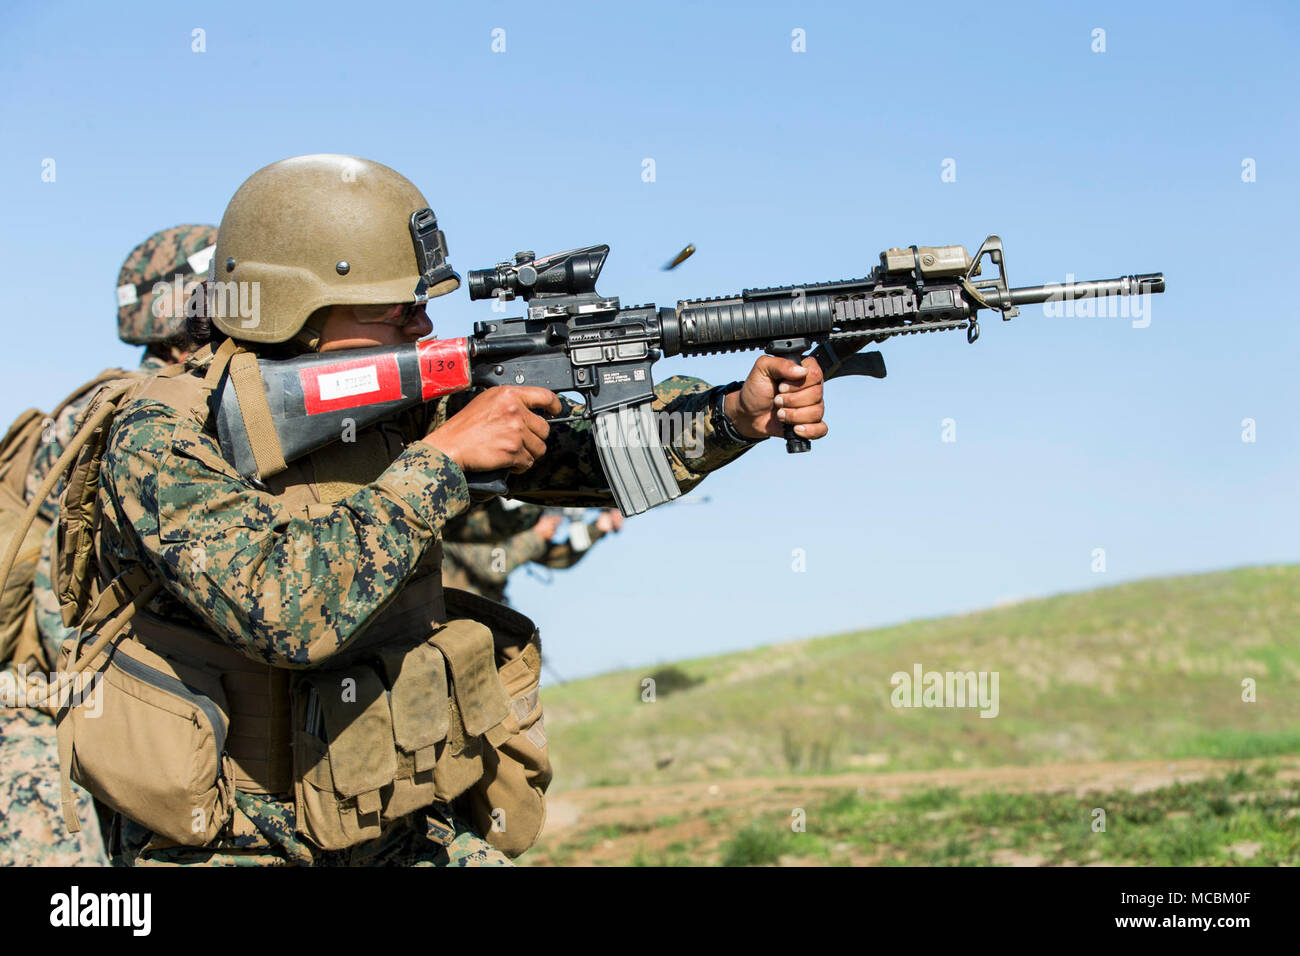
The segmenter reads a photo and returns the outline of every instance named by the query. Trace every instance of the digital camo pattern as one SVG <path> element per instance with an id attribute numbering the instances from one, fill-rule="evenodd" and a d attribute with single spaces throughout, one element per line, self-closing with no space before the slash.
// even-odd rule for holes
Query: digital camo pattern
<path id="1" fill-rule="evenodd" d="M 100 387 L 109 383 L 105 380 L 88 385 L 56 411 L 54 416 L 47 425 L 34 454 L 26 480 L 25 497 L 30 502 L 76 431 L 76 422 Z M 152 374 L 169 364 L 156 356 L 146 355 L 134 373 L 118 369 L 106 370 L 99 378 L 114 372 L 124 377 L 134 374 Z M 57 518 L 58 499 L 62 492 L 64 482 L 61 478 L 41 507 L 41 513 L 49 522 Z"/>
<path id="2" fill-rule="evenodd" d="M 343 851 L 323 851 L 296 835 L 294 804 L 236 791 L 236 815 L 241 818 L 235 829 L 249 834 L 239 839 L 222 839 L 212 847 L 148 846 L 154 835 L 134 822 L 120 817 L 122 853 L 113 862 L 133 866 L 195 865 L 276 867 L 281 866 L 513 866 L 511 860 L 475 833 L 463 817 L 449 806 L 440 803 L 407 816 L 385 827 L 380 837 Z"/>
<path id="3" fill-rule="evenodd" d="M 291 512 L 284 500 L 242 478 L 222 456 L 218 443 L 202 416 L 144 396 L 126 403 L 113 423 L 101 473 L 100 498 L 102 517 L 97 543 L 102 574 L 111 575 L 142 565 L 161 578 L 166 588 L 151 605 L 155 614 L 197 623 L 248 656 L 280 666 L 312 667 L 344 649 L 400 590 L 427 554 L 435 554 L 440 531 L 471 504 L 464 475 L 450 459 L 418 438 L 446 419 L 457 404 L 443 399 L 404 421 L 405 450 L 375 479 L 321 513 Z M 429 835 L 399 828 L 337 856 L 324 855 L 302 842 L 293 832 L 292 804 L 238 794 L 242 814 L 257 830 L 257 838 L 231 838 L 244 845 L 187 850 L 144 850 L 149 835 L 133 822 L 122 825 L 123 860 L 131 862 L 422 864 L 504 862 L 504 858 L 462 827 L 444 853 L 430 847 Z M 514 477 L 515 494 L 565 504 L 612 505 L 588 426 L 559 424 L 551 430 L 547 455 L 526 474 Z M 705 415 L 692 415 L 701 443 L 668 450 L 673 470 L 685 491 L 749 447 L 713 434 Z M 694 380 L 675 380 L 662 386 L 657 405 L 689 413 L 708 410 L 709 386 Z M 578 407 L 566 401 L 568 415 Z"/>
<path id="4" fill-rule="evenodd" d="M 187 290 L 206 277 L 206 263 L 196 275 L 189 258 L 216 243 L 217 231 L 215 226 L 187 224 L 160 231 L 133 249 L 121 267 L 118 280 L 119 293 L 118 326 L 119 339 L 129 344 L 145 344 L 166 342 L 184 336 L 186 319 L 179 309 L 168 310 L 164 316 L 154 316 L 155 295 L 153 290 L 156 283 L 173 283 L 178 274 L 182 276 L 182 284 Z M 135 290 L 135 301 L 127 302 L 122 299 L 123 288 L 128 286 Z"/>
<path id="5" fill-rule="evenodd" d="M 508 505 L 499 497 L 477 505 L 446 524 L 442 535 L 444 542 L 452 541 L 466 543 L 495 543 L 532 528 L 545 514 L 545 509 L 539 506 L 513 501 Z"/>
<path id="6" fill-rule="evenodd" d="M 359 634 L 370 617 L 399 591 L 446 521 L 469 505 L 464 475 L 450 459 L 423 442 L 413 442 L 374 483 L 365 486 L 319 517 L 291 514 L 285 503 L 242 478 L 221 455 L 215 436 L 199 429 L 187 415 L 150 399 L 128 403 L 114 423 L 102 471 L 100 556 L 113 572 L 140 564 L 161 575 L 168 593 L 178 597 L 185 610 L 247 656 L 278 665 L 309 666 L 326 660 Z M 174 616 L 175 607 L 164 600 L 157 605 L 164 616 Z"/>
<path id="7" fill-rule="evenodd" d="M 572 567 L 590 553 L 590 547 L 581 551 L 574 549 L 569 541 L 555 542 L 547 540 L 530 528 L 495 543 L 443 541 L 443 586 L 461 588 L 508 605 L 506 590 L 509 576 L 516 570 L 529 563 L 537 563 L 552 569 L 560 570 Z M 605 534 L 592 521 L 587 527 L 592 544 Z"/>
<path id="8" fill-rule="evenodd" d="M 194 616 L 225 641 L 250 657 L 283 666 L 315 666 L 345 647 L 401 588 L 447 522 L 470 506 L 464 474 L 449 458 L 411 434 L 411 443 L 376 480 L 340 501 L 321 517 L 290 514 L 284 503 L 240 476 L 221 454 L 216 437 L 185 413 L 148 398 L 128 402 L 114 421 L 101 475 L 100 501 L 103 511 L 98 547 L 104 572 L 115 574 L 140 564 L 161 575 L 168 595 L 154 600 L 157 614 Z M 511 478 L 512 496 L 564 504 L 612 505 L 587 423 L 555 425 L 544 458 L 529 471 Z M 706 416 L 696 416 L 702 442 L 695 457 L 673 447 L 668 457 L 685 492 L 710 472 L 748 449 L 713 433 Z M 703 382 L 676 379 L 664 384 L 658 403 L 669 409 L 707 408 L 709 390 Z M 446 399 L 431 406 L 434 423 L 450 413 Z"/>
<path id="9" fill-rule="evenodd" d="M 67 833 L 62 816 L 56 726 L 53 718 L 31 708 L 0 708 L 0 866 L 106 866 L 109 862 L 104 846 L 98 818 L 90 795 L 74 783 L 73 787 L 81 830 L 76 834 Z"/>
<path id="10" fill-rule="evenodd" d="M 53 549 L 58 527 L 51 525 L 43 539 L 40 555 L 35 569 L 33 583 L 33 603 L 35 619 L 47 661 L 57 661 L 60 649 L 64 641 L 73 633 L 73 629 L 64 626 L 61 609 L 54 588 L 51 574 Z"/>
<path id="11" fill-rule="evenodd" d="M 444 586 L 458 588 L 478 594 L 500 603 L 507 603 L 506 590 L 508 579 L 512 571 L 542 555 L 546 548 L 546 542 L 537 534 L 529 529 L 499 543 L 476 543 L 460 544 L 444 541 L 443 548 L 442 577 Z"/>
<path id="12" fill-rule="evenodd" d="M 447 524 L 442 537 L 442 573 L 444 586 L 464 589 L 505 604 L 505 582 L 513 568 L 532 560 L 534 550 L 539 557 L 545 550 L 545 544 L 532 530 L 546 512 L 541 506 L 512 501 L 508 505 L 499 497 L 477 505 Z M 512 568 L 507 564 L 512 551 L 517 561 Z"/>

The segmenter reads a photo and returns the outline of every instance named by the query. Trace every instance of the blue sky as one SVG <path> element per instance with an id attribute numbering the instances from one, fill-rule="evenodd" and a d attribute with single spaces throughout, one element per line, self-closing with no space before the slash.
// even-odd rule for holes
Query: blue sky
<path id="1" fill-rule="evenodd" d="M 1285 4 L 852 4 L 227 4 L 219 6 L 7 4 L 0 13 L 0 311 L 6 323 L 0 419 L 54 401 L 108 364 L 132 364 L 136 353 L 113 338 L 115 274 L 129 249 L 154 230 L 185 221 L 217 222 L 230 195 L 253 170 L 288 155 L 327 151 L 366 155 L 404 172 L 430 197 L 459 271 L 490 265 L 524 247 L 542 253 L 604 241 L 613 247 L 599 288 L 628 304 L 732 293 L 742 288 L 862 276 L 888 246 L 959 243 L 972 249 L 990 232 L 1003 236 L 1012 285 L 1164 270 L 1170 291 L 1154 300 L 1148 329 L 1121 318 L 1047 318 L 1034 306 L 1008 324 L 988 315 L 974 347 L 958 332 L 886 343 L 887 379 L 837 381 L 829 391 L 830 436 L 804 457 L 770 443 L 702 485 L 710 505 L 652 511 L 548 586 L 518 574 L 511 595 L 540 622 L 554 669 L 568 677 L 1155 576 L 1300 557 L 1294 481 L 1300 466 L 1293 251 L 1297 201 L 1296 8 Z M 492 312 L 461 290 L 432 309 L 437 335 L 459 335 Z M 716 383 L 743 376 L 750 360 L 737 355 L 660 362 L 658 376 L 686 372 Z M 658 268 L 688 241 L 699 252 L 671 274 Z M 957 441 L 941 442 L 941 422 L 954 419 Z M 1093 549 L 1105 548 L 1106 571 L 1093 572 Z M 804 30 L 807 52 L 792 51 L 793 30 Z M 1256 441 L 1241 441 L 1245 418 L 1255 420 Z M 655 182 L 642 181 L 643 159 L 655 160 Z M 55 160 L 55 182 L 42 182 L 43 160 Z M 807 571 L 792 571 L 793 549 L 803 549 Z M 956 181 L 942 181 L 944 160 L 955 161 Z M 505 52 L 492 52 L 496 28 L 505 30 Z M 1095 29 L 1105 30 L 1105 52 L 1093 52 Z"/>

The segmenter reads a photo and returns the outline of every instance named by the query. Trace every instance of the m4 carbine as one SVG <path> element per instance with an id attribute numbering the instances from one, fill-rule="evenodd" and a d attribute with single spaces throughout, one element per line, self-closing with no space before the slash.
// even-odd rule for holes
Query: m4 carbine
<path id="1" fill-rule="evenodd" d="M 600 460 L 617 504 L 625 515 L 638 514 L 680 495 L 662 446 L 652 407 L 652 364 L 661 357 L 758 350 L 797 361 L 811 350 L 828 378 L 847 375 L 885 376 L 880 352 L 860 353 L 863 347 L 899 335 L 965 329 L 972 344 L 979 335 L 978 311 L 989 308 L 1010 320 L 1022 305 L 1058 300 L 1164 292 L 1161 273 L 1124 276 L 1116 279 L 1011 288 L 1007 284 L 1001 239 L 990 235 L 972 258 L 962 246 L 890 248 L 867 277 L 808 285 L 744 290 L 739 296 L 679 301 L 676 307 L 627 306 L 594 290 L 610 247 L 597 245 L 538 258 L 526 251 L 492 268 L 469 271 L 470 299 L 523 299 L 528 307 L 524 317 L 476 322 L 472 336 L 391 347 L 259 361 L 267 406 L 255 395 L 238 396 L 228 375 L 218 397 L 218 432 L 224 453 L 243 475 L 266 477 L 285 463 L 340 439 L 348 424 L 356 430 L 406 407 L 473 387 L 524 385 L 582 394 L 584 418 L 591 419 Z M 504 473 L 470 477 L 473 487 L 504 493 Z M 258 442 L 251 441 L 241 406 L 258 408 Z M 785 427 L 787 452 L 807 452 L 812 444 Z M 998 269 L 995 277 L 980 274 L 985 258 Z M 280 446 L 266 448 L 269 430 Z M 267 410 L 274 429 L 264 427 Z"/>

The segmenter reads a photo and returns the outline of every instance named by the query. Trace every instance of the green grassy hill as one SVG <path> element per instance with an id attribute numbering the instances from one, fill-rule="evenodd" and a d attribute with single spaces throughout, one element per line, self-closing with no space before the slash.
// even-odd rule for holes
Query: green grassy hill
<path id="1" fill-rule="evenodd" d="M 786 644 L 655 668 L 610 674 L 547 689 L 544 697 L 556 779 L 553 792 L 610 784 L 647 784 L 724 778 L 1206 756 L 1248 758 L 1300 752 L 1300 566 L 1268 566 L 1142 582 L 1031 601 L 971 614 Z M 892 707 L 890 676 L 919 664 L 926 670 L 999 673 L 999 714 L 986 720 L 974 709 Z M 659 670 L 655 702 L 642 702 L 642 680 Z M 1242 702 L 1245 678 L 1256 682 L 1256 702 Z"/>

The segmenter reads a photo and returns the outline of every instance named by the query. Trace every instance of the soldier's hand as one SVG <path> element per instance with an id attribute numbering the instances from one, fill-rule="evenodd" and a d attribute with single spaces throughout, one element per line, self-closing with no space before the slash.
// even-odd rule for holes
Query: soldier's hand
<path id="1" fill-rule="evenodd" d="M 765 355 L 758 358 L 740 390 L 728 394 L 724 400 L 724 412 L 742 435 L 751 438 L 782 435 L 785 424 L 795 425 L 795 433 L 802 438 L 815 439 L 825 436 L 829 430 L 822 420 L 824 414 L 822 369 L 814 358 L 806 357 L 800 366 L 791 360 Z"/>
<path id="2" fill-rule="evenodd" d="M 596 520 L 596 525 L 597 529 L 605 533 L 618 532 L 624 524 L 624 518 L 621 512 L 616 509 L 606 509 L 601 512 Z"/>
<path id="3" fill-rule="evenodd" d="M 564 519 L 561 515 L 549 514 L 542 517 L 534 527 L 534 531 L 545 541 L 549 542 L 553 538 L 557 531 L 560 524 Z"/>
<path id="4" fill-rule="evenodd" d="M 422 440 L 447 455 L 465 472 L 491 471 L 505 468 L 517 473 L 527 470 L 545 453 L 549 427 L 542 415 L 558 416 L 562 409 L 557 394 L 546 389 L 535 387 L 498 386 L 483 391 Z"/>

